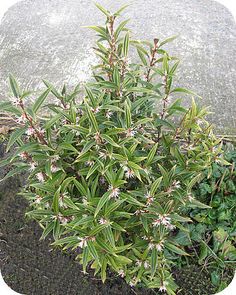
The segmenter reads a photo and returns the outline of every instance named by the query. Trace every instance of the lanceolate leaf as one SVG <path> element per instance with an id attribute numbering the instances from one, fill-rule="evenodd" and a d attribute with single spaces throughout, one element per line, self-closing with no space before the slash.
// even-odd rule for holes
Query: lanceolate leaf
<path id="1" fill-rule="evenodd" d="M 156 143 L 152 148 L 149 153 L 147 159 L 147 165 L 150 165 L 152 162 L 156 154 L 157 149 L 158 147 L 158 143 Z"/>
<path id="2" fill-rule="evenodd" d="M 103 139 L 107 142 L 111 144 L 112 146 L 120 148 L 120 145 L 119 145 L 109 136 L 105 134 L 102 134 L 101 137 Z"/>
<path id="3" fill-rule="evenodd" d="M 185 252 L 185 251 L 173 244 L 169 242 L 166 242 L 165 245 L 166 248 L 175 253 L 180 255 L 184 255 L 189 256 L 189 254 Z"/>
<path id="4" fill-rule="evenodd" d="M 51 87 L 50 87 L 44 92 L 36 99 L 34 104 L 32 108 L 32 111 L 36 114 L 37 112 L 40 108 L 44 102 L 48 95 L 51 91 Z"/>
<path id="5" fill-rule="evenodd" d="M 55 193 L 53 198 L 52 207 L 55 213 L 58 214 L 59 212 L 59 201 L 61 189 L 61 187 L 59 187 L 57 191 Z"/>
<path id="6" fill-rule="evenodd" d="M 155 180 L 151 187 L 150 192 L 151 195 L 153 196 L 156 192 L 160 185 L 163 178 L 164 177 L 159 177 L 159 178 Z"/>
<path id="7" fill-rule="evenodd" d="M 105 193 L 104 194 L 100 199 L 98 203 L 97 207 L 95 211 L 94 217 L 96 217 L 100 211 L 104 206 L 110 198 L 111 191 L 110 193 L 109 191 Z"/>
<path id="8" fill-rule="evenodd" d="M 127 56 L 129 48 L 129 31 L 125 36 L 123 44 L 123 53 L 125 57 Z"/>
<path id="9" fill-rule="evenodd" d="M 128 20 L 126 20 L 120 23 L 120 24 L 117 28 L 115 32 L 115 38 L 117 39 L 118 38 L 120 33 L 125 27 L 125 25 L 129 22 L 129 18 Z"/>
<path id="10" fill-rule="evenodd" d="M 153 277 L 155 273 L 157 268 L 158 262 L 158 256 L 156 248 L 155 247 L 152 251 L 151 256 L 151 273 Z"/>
<path id="11" fill-rule="evenodd" d="M 98 125 L 96 119 L 94 115 L 90 109 L 88 105 L 86 107 L 87 114 L 90 121 L 94 129 L 94 130 L 98 132 Z"/>
<path id="12" fill-rule="evenodd" d="M 9 77 L 10 85 L 12 92 L 16 98 L 19 98 L 21 95 L 21 91 L 20 93 L 19 87 L 16 80 L 15 79 L 11 74 Z"/>
<path id="13" fill-rule="evenodd" d="M 24 128 L 18 128 L 12 133 L 10 137 L 7 145 L 6 152 L 10 151 L 9 150 L 16 141 L 25 133 L 26 129 L 26 127 L 22 127 Z"/>

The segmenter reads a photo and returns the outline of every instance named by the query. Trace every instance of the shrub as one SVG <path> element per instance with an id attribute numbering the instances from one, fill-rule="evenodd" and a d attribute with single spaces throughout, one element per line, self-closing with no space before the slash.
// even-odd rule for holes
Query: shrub
<path id="1" fill-rule="evenodd" d="M 33 209 L 26 214 L 37 221 L 43 228 L 42 239 L 52 232 L 55 241 L 53 245 L 82 250 L 79 256 L 85 273 L 89 265 L 105 281 L 108 268 L 122 277 L 132 286 L 141 285 L 150 288 L 157 288 L 170 294 L 175 294 L 176 286 L 171 275 L 172 258 L 174 254 L 178 256 L 187 255 L 183 246 L 179 246 L 174 239 L 176 229 L 185 230 L 185 224 L 191 222 L 191 218 L 180 215 L 184 208 L 195 207 L 210 208 L 193 197 L 192 188 L 202 177 L 205 170 L 210 177 L 212 163 L 216 161 L 224 162 L 220 141 L 213 135 L 212 126 L 206 121 L 207 109 L 198 107 L 193 98 L 189 108 L 183 108 L 180 93 L 196 96 L 193 92 L 183 88 L 172 86 L 179 61 L 164 49 L 164 45 L 175 38 L 172 37 L 160 42 L 156 37 L 153 42 L 134 41 L 130 37 L 130 32 L 126 27 L 127 19 L 116 26 L 115 22 L 125 7 L 113 14 L 98 5 L 97 6 L 106 17 L 105 26 L 89 26 L 99 35 L 95 50 L 101 61 L 94 69 L 93 80 L 83 87 L 79 85 L 70 93 L 65 86 L 60 91 L 44 80 L 47 89 L 31 105 L 27 105 L 28 92 L 22 92 L 14 78 L 10 75 L 10 86 L 14 96 L 11 102 L 3 102 L 0 107 L 15 118 L 18 126 L 9 138 L 7 150 L 17 144 L 13 155 L 3 161 L 2 165 L 11 163 L 12 168 L 4 179 L 22 171 L 29 171 L 28 182 L 22 193 L 29 201 Z M 140 61 L 132 63 L 128 57 L 130 45 L 137 50 Z M 54 96 L 53 103 L 45 104 L 45 100 L 49 94 Z M 82 102 L 78 99 L 82 95 Z"/>

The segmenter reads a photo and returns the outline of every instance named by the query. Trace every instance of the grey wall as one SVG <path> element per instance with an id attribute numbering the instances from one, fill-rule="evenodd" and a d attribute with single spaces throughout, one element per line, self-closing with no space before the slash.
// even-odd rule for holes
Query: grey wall
<path id="1" fill-rule="evenodd" d="M 182 62 L 178 72 L 179 78 L 176 85 L 189 88 L 203 96 L 202 104 L 209 105 L 214 113 L 210 118 L 221 132 L 236 133 L 236 121 L 235 117 L 236 107 L 236 67 L 235 63 L 236 55 L 236 27 L 232 16 L 226 8 L 217 2 L 206 0 L 135 0 L 128 11 L 124 13 L 124 17 L 131 18 L 130 26 L 133 32 L 133 36 L 138 39 L 166 38 L 171 35 L 179 34 L 179 38 L 172 44 L 167 47 L 173 55 L 179 56 Z M 80 26 L 101 24 L 104 18 L 91 1 L 87 0 L 24 0 L 11 7 L 5 15 L 0 26 L 0 100 L 4 99 L 8 95 L 7 77 L 10 72 L 14 74 L 25 88 L 38 90 L 44 87 L 40 79 L 44 78 L 59 86 L 65 82 L 72 86 L 79 82 L 88 80 L 91 74 L 90 65 L 97 61 L 92 49 L 95 34 Z M 128 1 L 99 0 L 99 3 L 112 10 L 117 8 Z"/>

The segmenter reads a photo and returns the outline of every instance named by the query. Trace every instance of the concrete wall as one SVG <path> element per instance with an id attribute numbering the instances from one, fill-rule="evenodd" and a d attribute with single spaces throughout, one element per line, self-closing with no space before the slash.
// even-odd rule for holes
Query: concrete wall
<path id="1" fill-rule="evenodd" d="M 236 66 L 235 62 L 236 56 L 236 27 L 233 17 L 225 7 L 215 1 L 203 0 L 135 0 L 130 7 L 124 14 L 124 18 L 131 18 L 130 24 L 134 38 L 141 39 L 165 38 L 172 35 L 179 34 L 179 38 L 167 47 L 172 54 L 179 57 L 182 61 L 178 73 L 178 78 L 176 85 L 189 88 L 196 92 L 203 97 L 202 105 L 210 105 L 214 114 L 210 118 L 215 124 L 219 132 L 236 133 Z M 72 86 L 79 82 L 88 80 L 91 74 L 90 65 L 96 63 L 96 58 L 92 50 L 95 34 L 81 26 L 101 24 L 104 19 L 91 0 L 23 0 L 11 7 L 5 15 L 0 26 L 0 100 L 5 99 L 8 93 L 7 78 L 9 73 L 13 73 L 24 87 L 35 90 L 44 88 L 41 79 L 46 79 L 59 86 L 64 82 Z M 116 9 L 128 1 L 99 0 L 99 3 L 112 10 Z"/>

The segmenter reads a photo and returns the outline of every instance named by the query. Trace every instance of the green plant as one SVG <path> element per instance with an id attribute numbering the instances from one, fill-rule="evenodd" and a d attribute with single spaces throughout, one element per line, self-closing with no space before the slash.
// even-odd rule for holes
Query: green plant
<path id="1" fill-rule="evenodd" d="M 8 142 L 7 151 L 16 143 L 17 147 L 13 155 L 3 161 L 0 165 L 11 164 L 13 169 L 5 176 L 4 180 L 22 171 L 30 171 L 26 188 L 22 193 L 30 202 L 33 209 L 26 214 L 30 217 L 36 219 L 43 228 L 42 239 L 52 232 L 55 241 L 53 245 L 82 250 L 79 256 L 85 273 L 89 265 L 105 281 L 108 268 L 126 279 L 131 286 L 141 285 L 174 294 L 177 287 L 170 272 L 174 256 L 189 255 L 174 239 L 176 229 L 185 230 L 184 225 L 191 222 L 190 218 L 180 215 L 184 208 L 193 207 L 210 208 L 192 196 L 192 188 L 202 177 L 205 170 L 211 175 L 212 163 L 216 161 L 224 162 L 222 156 L 221 141 L 214 136 L 211 125 L 206 121 L 207 110 L 198 106 L 193 99 L 189 108 L 184 108 L 179 97 L 181 93 L 196 96 L 193 92 L 183 88 L 173 86 L 173 81 L 179 62 L 176 58 L 171 56 L 163 47 L 167 42 L 172 41 L 174 37 L 161 41 L 155 38 L 153 42 L 134 41 L 130 37 L 130 32 L 126 27 L 127 19 L 116 26 L 115 22 L 125 7 L 113 14 L 97 5 L 106 17 L 106 26 L 89 26 L 99 34 L 95 49 L 101 61 L 94 69 L 93 81 L 87 84 L 84 89 L 79 85 L 70 93 L 65 87 L 60 91 L 44 80 L 47 89 L 35 100 L 33 105 L 27 105 L 26 100 L 29 92 L 22 92 L 14 78 L 10 76 L 10 84 L 14 97 L 11 102 L 4 102 L 0 104 L 1 109 L 16 116 L 19 127 L 12 133 Z M 141 62 L 132 63 L 128 57 L 130 45 L 136 49 Z M 54 96 L 56 103 L 43 104 L 49 94 Z M 83 97 L 82 102 L 78 101 L 79 96 Z"/>
<path id="2" fill-rule="evenodd" d="M 224 149 L 224 155 L 225 163 L 230 165 L 224 165 L 217 163 L 212 163 L 212 173 L 210 178 L 207 178 L 207 170 L 205 176 L 200 183 L 193 188 L 194 195 L 197 199 L 212 207 L 203 209 L 199 208 L 188 209 L 185 213 L 191 217 L 194 222 L 188 225 L 188 232 L 180 231 L 176 234 L 175 239 L 179 244 L 195 249 L 197 255 L 191 259 L 191 263 L 198 263 L 208 270 L 211 274 L 212 283 L 221 289 L 222 285 L 225 287 L 225 279 L 232 270 L 234 272 L 236 264 L 236 241 L 235 237 L 236 223 L 235 219 L 236 209 L 235 205 L 236 195 L 236 172 L 235 168 L 236 158 L 236 152 L 234 149 L 229 151 Z M 181 261 L 180 264 L 185 263 L 185 261 Z"/>

